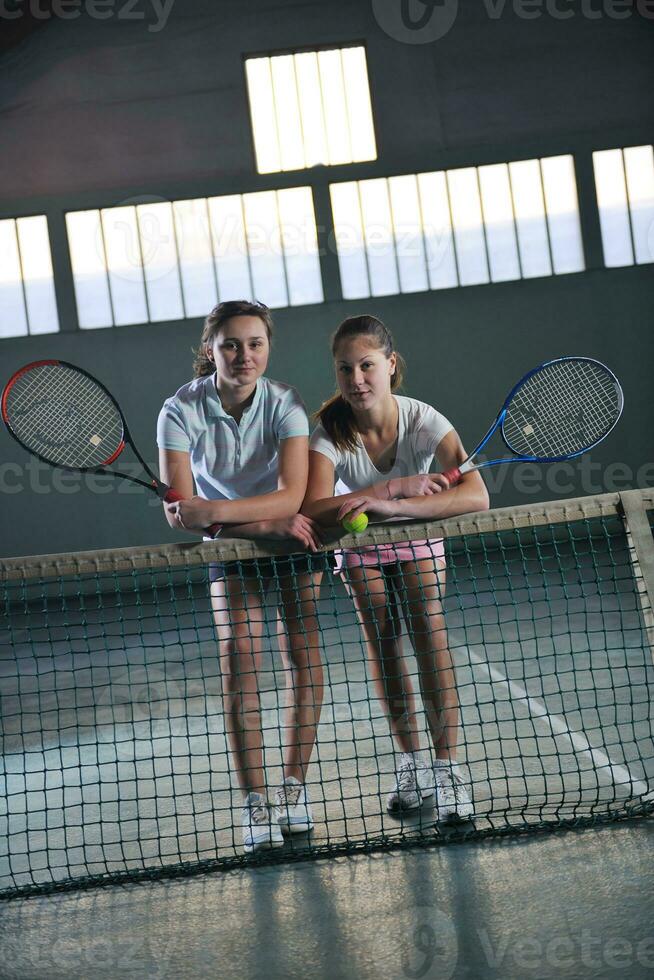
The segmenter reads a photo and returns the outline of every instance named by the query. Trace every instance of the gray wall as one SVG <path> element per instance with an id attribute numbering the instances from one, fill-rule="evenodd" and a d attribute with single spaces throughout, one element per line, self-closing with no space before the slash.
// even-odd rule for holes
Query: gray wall
<path id="1" fill-rule="evenodd" d="M 508 3 L 500 17 L 489 17 L 490 3 L 464 3 L 449 33 L 424 46 L 397 42 L 379 27 L 369 0 L 331 2 L 178 0 L 164 29 L 154 33 L 147 21 L 54 20 L 0 59 L 0 217 L 48 213 L 63 332 L 55 336 L 0 340 L 0 380 L 26 361 L 48 355 L 70 360 L 99 375 L 122 404 L 139 447 L 154 462 L 154 425 L 161 401 L 190 377 L 191 353 L 202 325 L 199 320 L 78 332 L 64 233 L 65 210 L 112 205 L 141 194 L 175 198 L 311 183 L 315 191 L 319 224 L 329 226 L 328 181 L 573 152 L 577 171 L 587 270 L 581 274 L 351 302 L 340 301 L 336 259 L 328 249 L 322 259 L 327 302 L 322 305 L 277 311 L 275 349 L 268 374 L 296 385 L 312 410 L 334 387 L 327 338 L 343 316 L 366 309 L 387 320 L 409 365 L 406 393 L 432 402 L 453 420 L 467 445 L 472 445 L 495 413 L 509 386 L 537 361 L 564 353 L 581 353 L 605 359 L 621 378 L 627 399 L 623 420 L 609 440 L 573 468 L 534 472 L 503 466 L 490 479 L 494 506 L 654 482 L 651 399 L 653 279 L 651 266 L 603 270 L 592 179 L 591 150 L 652 141 L 652 110 L 645 96 L 654 81 L 654 22 L 634 13 L 625 19 L 583 17 L 522 19 Z M 355 40 L 367 45 L 379 154 L 375 163 L 264 176 L 255 174 L 242 62 L 242 54 Z M 150 543 L 174 539 L 150 496 L 99 479 L 96 487 L 33 463 L 2 429 L 0 433 L 0 556 Z"/>

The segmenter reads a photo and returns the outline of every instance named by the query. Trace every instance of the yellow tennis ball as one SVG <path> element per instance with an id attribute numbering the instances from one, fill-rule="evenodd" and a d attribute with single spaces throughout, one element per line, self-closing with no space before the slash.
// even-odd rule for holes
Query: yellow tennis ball
<path id="1" fill-rule="evenodd" d="M 368 525 L 368 516 L 364 513 L 362 513 L 352 520 L 349 519 L 349 515 L 344 518 L 342 522 L 343 528 L 350 533 L 359 534 L 363 533 L 366 529 Z"/>

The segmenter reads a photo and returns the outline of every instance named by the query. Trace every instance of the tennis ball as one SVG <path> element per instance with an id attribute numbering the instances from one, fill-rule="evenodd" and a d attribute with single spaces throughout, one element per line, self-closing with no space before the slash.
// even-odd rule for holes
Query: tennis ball
<path id="1" fill-rule="evenodd" d="M 368 525 L 368 516 L 364 513 L 362 513 L 352 520 L 349 519 L 349 515 L 344 518 L 342 522 L 342 525 L 345 530 L 351 533 L 358 534 L 363 533 L 366 529 Z"/>

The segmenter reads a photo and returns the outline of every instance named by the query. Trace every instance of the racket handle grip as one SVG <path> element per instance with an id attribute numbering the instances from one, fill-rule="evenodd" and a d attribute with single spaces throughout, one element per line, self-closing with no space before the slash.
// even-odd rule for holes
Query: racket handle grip
<path id="1" fill-rule="evenodd" d="M 180 501 L 184 499 L 184 497 L 176 491 L 170 488 L 169 488 L 163 498 L 166 503 L 172 503 Z M 207 534 L 208 534 L 213 538 L 219 533 L 222 528 L 222 525 L 216 523 L 205 529 Z"/>
<path id="2" fill-rule="evenodd" d="M 460 481 L 461 477 L 461 471 L 458 467 L 454 467 L 440 474 L 445 477 L 452 488 Z"/>

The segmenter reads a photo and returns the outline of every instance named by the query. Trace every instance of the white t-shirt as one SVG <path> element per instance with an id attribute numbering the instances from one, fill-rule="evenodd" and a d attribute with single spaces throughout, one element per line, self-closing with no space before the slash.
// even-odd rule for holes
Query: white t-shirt
<path id="1" fill-rule="evenodd" d="M 159 415 L 157 429 L 157 443 L 160 448 L 188 452 L 198 494 L 205 499 L 237 499 L 270 493 L 278 490 L 279 446 L 281 441 L 294 436 L 308 436 L 309 426 L 305 407 L 297 391 L 290 386 L 262 377 L 258 379 L 253 402 L 243 413 L 240 423 L 224 411 L 215 384 L 215 374 L 196 379 L 180 388 L 172 398 L 167 399 Z"/>
<path id="2" fill-rule="evenodd" d="M 428 404 L 409 397 L 394 395 L 399 410 L 397 452 L 392 468 L 384 472 L 377 470 L 361 441 L 355 451 L 336 448 L 322 425 L 318 425 L 311 437 L 310 449 L 321 453 L 333 462 L 337 480 L 335 495 L 345 494 L 368 487 L 378 482 L 429 472 L 437 448 L 442 439 L 453 427 L 445 417 Z"/>

